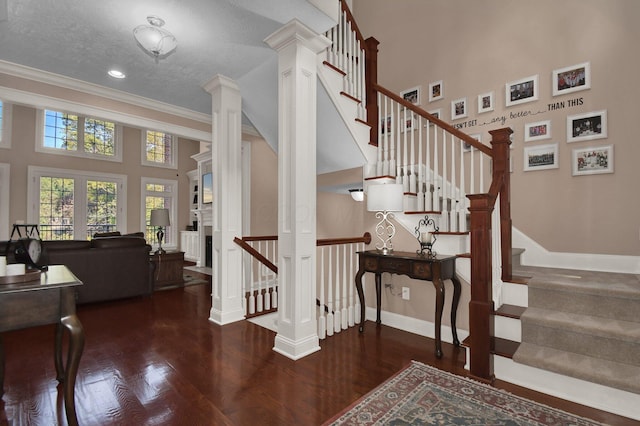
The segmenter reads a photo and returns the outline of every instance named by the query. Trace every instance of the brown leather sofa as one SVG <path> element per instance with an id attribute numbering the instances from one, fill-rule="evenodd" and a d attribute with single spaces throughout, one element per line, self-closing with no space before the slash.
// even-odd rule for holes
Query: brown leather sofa
<path id="1" fill-rule="evenodd" d="M 38 264 L 45 265 L 64 264 L 84 283 L 76 288 L 76 300 L 78 304 L 98 302 L 127 298 L 137 296 L 150 296 L 153 291 L 153 278 L 152 264 L 149 260 L 150 247 L 142 237 L 128 235 L 95 238 L 91 240 L 43 241 L 42 259 Z M 7 242 L 0 242 L 0 254 L 4 254 Z M 8 260 L 11 262 L 11 254 Z"/>

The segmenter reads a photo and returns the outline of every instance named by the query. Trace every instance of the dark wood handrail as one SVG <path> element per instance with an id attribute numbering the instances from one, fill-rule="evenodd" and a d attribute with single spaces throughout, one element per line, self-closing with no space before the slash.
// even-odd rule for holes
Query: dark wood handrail
<path id="1" fill-rule="evenodd" d="M 404 107 L 425 118 L 439 127 L 444 129 L 455 136 L 489 156 L 493 157 L 493 152 L 490 147 L 485 145 L 468 135 L 429 113 L 423 109 L 407 101 L 398 95 L 383 87 L 374 83 L 374 87 L 377 92 L 381 93 L 390 98 Z"/>
<path id="2" fill-rule="evenodd" d="M 340 0 L 341 7 L 342 11 L 346 14 L 347 20 L 351 25 L 355 33 L 357 38 L 360 42 L 363 49 L 365 46 L 365 40 L 361 32 L 358 27 L 356 22 L 348 6 L 344 0 Z"/>
<path id="3" fill-rule="evenodd" d="M 318 239 L 316 245 L 317 246 L 338 245 L 363 242 L 366 244 L 370 244 L 371 240 L 371 235 L 369 232 L 365 232 L 362 237 L 351 237 L 328 239 Z"/>
<path id="4" fill-rule="evenodd" d="M 277 266 L 275 265 L 260 253 L 252 247 L 242 239 L 235 237 L 233 241 L 241 247 L 257 260 L 264 265 L 273 272 L 277 274 L 278 270 Z"/>
<path id="5" fill-rule="evenodd" d="M 267 241 L 278 240 L 278 236 L 276 235 L 271 235 L 267 236 L 243 236 L 241 239 L 244 241 Z"/>

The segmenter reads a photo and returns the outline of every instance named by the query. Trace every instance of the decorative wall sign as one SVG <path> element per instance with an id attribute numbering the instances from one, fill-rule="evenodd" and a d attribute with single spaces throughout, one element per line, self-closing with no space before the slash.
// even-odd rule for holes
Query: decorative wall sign
<path id="1" fill-rule="evenodd" d="M 573 176 L 587 175 L 594 174 L 613 173 L 613 145 L 606 146 L 575 149 L 572 152 L 572 172 Z"/>
<path id="2" fill-rule="evenodd" d="M 413 88 L 400 92 L 401 97 L 405 100 L 415 105 L 420 105 L 421 103 L 421 98 L 420 94 L 421 90 L 421 86 L 418 86 Z"/>
<path id="3" fill-rule="evenodd" d="M 462 118 L 467 117 L 467 98 L 460 98 L 455 100 L 451 102 L 451 119 L 456 120 Z"/>
<path id="4" fill-rule="evenodd" d="M 431 102 L 445 98 L 444 97 L 444 93 L 443 82 L 444 81 L 440 80 L 439 81 L 433 82 L 429 84 L 429 102 Z"/>
<path id="5" fill-rule="evenodd" d="M 590 89 L 591 85 L 591 78 L 590 63 L 588 62 L 583 63 L 559 69 L 553 71 L 552 76 L 552 92 L 553 96 L 556 96 L 583 90 Z"/>
<path id="6" fill-rule="evenodd" d="M 568 116 L 566 128 L 567 134 L 567 142 L 574 142 L 591 140 L 605 138 L 607 137 L 607 110 L 600 110 L 602 111 L 597 111 Z"/>
<path id="7" fill-rule="evenodd" d="M 506 83 L 505 88 L 505 103 L 507 107 L 538 100 L 539 87 L 538 86 L 538 75 L 532 76 Z"/>
<path id="8" fill-rule="evenodd" d="M 524 148 L 524 171 L 552 169 L 558 168 L 558 143 L 550 144 L 534 146 L 528 146 Z"/>
<path id="9" fill-rule="evenodd" d="M 551 139 L 551 123 L 550 119 L 545 121 L 541 121 L 525 124 L 524 129 L 524 141 L 534 141 L 547 139 Z"/>
<path id="10" fill-rule="evenodd" d="M 489 112 L 494 110 L 494 92 L 493 91 L 479 95 L 478 96 L 478 113 L 482 113 Z"/>

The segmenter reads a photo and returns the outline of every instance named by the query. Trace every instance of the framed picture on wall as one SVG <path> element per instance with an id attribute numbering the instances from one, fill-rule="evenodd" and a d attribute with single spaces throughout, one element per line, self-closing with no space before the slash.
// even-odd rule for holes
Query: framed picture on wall
<path id="1" fill-rule="evenodd" d="M 477 103 L 478 113 L 484 113 L 489 112 L 494 110 L 494 92 L 493 91 L 478 95 Z"/>
<path id="2" fill-rule="evenodd" d="M 567 117 L 567 143 L 605 138 L 606 138 L 608 130 L 607 127 L 607 110 L 600 110 L 602 111 L 597 111 L 573 115 Z"/>
<path id="3" fill-rule="evenodd" d="M 431 102 L 442 99 L 444 98 L 444 94 L 443 81 L 439 80 L 440 81 L 436 81 L 429 84 L 429 102 Z"/>
<path id="4" fill-rule="evenodd" d="M 534 141 L 547 139 L 551 138 L 551 120 L 542 121 L 525 124 L 524 133 L 524 141 Z"/>
<path id="5" fill-rule="evenodd" d="M 410 131 L 414 129 L 415 125 L 415 114 L 410 110 L 406 109 L 401 112 L 400 113 L 400 123 L 404 123 L 405 124 L 401 126 L 401 132 L 403 133 L 406 131 Z"/>
<path id="6" fill-rule="evenodd" d="M 572 175 L 574 176 L 609 173 L 613 173 L 613 145 L 606 146 L 575 149 L 572 152 Z"/>
<path id="7" fill-rule="evenodd" d="M 591 79 L 590 62 L 585 62 L 580 64 L 569 66 L 552 71 L 552 95 L 555 96 L 561 95 L 578 91 L 590 89 L 591 85 Z"/>
<path id="8" fill-rule="evenodd" d="M 467 112 L 467 97 L 461 98 L 451 101 L 451 119 L 456 120 L 462 118 L 467 117 L 468 113 Z"/>
<path id="9" fill-rule="evenodd" d="M 442 113 L 442 109 L 440 108 L 438 109 L 437 109 L 429 111 L 427 112 L 436 118 L 443 120 Z M 433 126 L 434 124 L 430 122 L 429 126 Z"/>
<path id="10" fill-rule="evenodd" d="M 381 123 L 380 124 L 381 134 L 384 135 L 391 135 L 392 129 L 392 118 L 390 115 L 385 118 L 383 118 Z"/>
<path id="11" fill-rule="evenodd" d="M 401 97 L 405 100 L 413 104 L 414 105 L 420 105 L 421 103 L 421 98 L 420 96 L 421 88 L 422 87 L 419 86 L 400 92 Z"/>
<path id="12" fill-rule="evenodd" d="M 467 143 L 463 143 L 463 151 L 465 152 L 469 152 L 472 150 L 473 146 Z M 481 142 L 482 137 L 480 133 L 476 133 L 478 134 L 470 134 L 469 136 L 479 142 Z"/>
<path id="13" fill-rule="evenodd" d="M 524 171 L 528 171 L 552 169 L 558 168 L 558 143 L 550 144 L 527 147 L 524 148 Z"/>
<path id="14" fill-rule="evenodd" d="M 505 105 L 508 107 L 538 100 L 539 96 L 538 91 L 538 75 L 528 77 L 510 82 L 505 84 Z"/>

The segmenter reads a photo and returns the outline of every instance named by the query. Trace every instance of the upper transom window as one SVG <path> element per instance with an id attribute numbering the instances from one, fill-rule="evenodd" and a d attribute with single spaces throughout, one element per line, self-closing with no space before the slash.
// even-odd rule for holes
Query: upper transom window
<path id="1" fill-rule="evenodd" d="M 177 168 L 177 145 L 175 136 L 164 132 L 151 130 L 146 130 L 143 134 L 142 149 L 143 147 L 142 160 L 143 165 L 171 168 Z"/>

